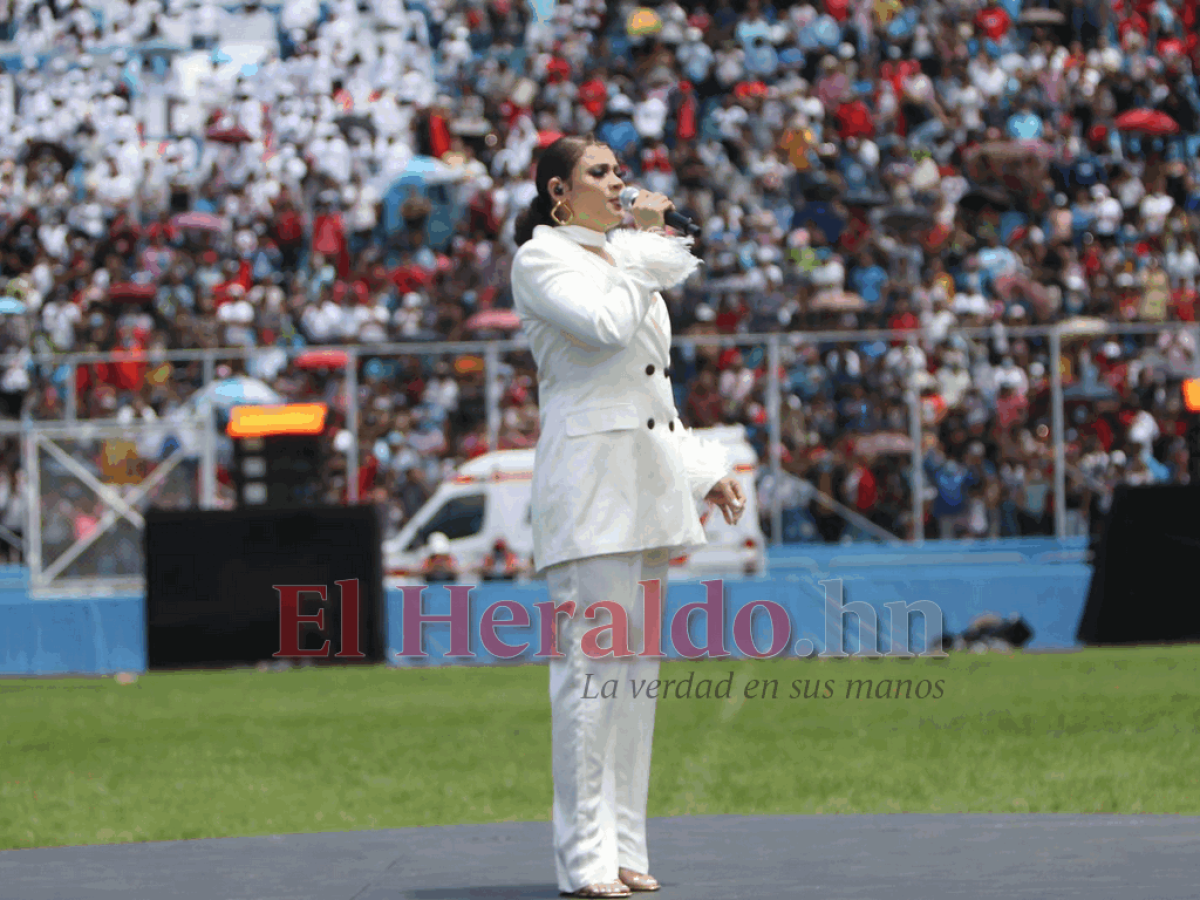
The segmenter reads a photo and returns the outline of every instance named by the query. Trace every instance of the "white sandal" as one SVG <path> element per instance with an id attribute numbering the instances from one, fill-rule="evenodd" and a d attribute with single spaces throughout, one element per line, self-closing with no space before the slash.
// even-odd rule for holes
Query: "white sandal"
<path id="1" fill-rule="evenodd" d="M 623 882 L 619 880 L 611 882 L 590 884 L 572 893 L 560 892 L 560 896 L 583 898 L 625 898 L 631 896 L 631 889 Z"/>

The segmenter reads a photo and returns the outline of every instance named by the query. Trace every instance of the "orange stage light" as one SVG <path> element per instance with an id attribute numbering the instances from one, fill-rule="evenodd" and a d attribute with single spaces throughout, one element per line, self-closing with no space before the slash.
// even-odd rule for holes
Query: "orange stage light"
<path id="1" fill-rule="evenodd" d="M 1200 378 L 1192 378 L 1183 381 L 1183 393 L 1185 404 L 1188 410 L 1192 412 L 1200 411 Z"/>
<path id="2" fill-rule="evenodd" d="M 258 406 L 240 406 L 232 408 L 227 433 L 232 438 L 248 438 L 281 435 L 313 435 L 321 433 L 324 427 L 327 405 L 322 403 L 304 403 L 300 404 Z"/>

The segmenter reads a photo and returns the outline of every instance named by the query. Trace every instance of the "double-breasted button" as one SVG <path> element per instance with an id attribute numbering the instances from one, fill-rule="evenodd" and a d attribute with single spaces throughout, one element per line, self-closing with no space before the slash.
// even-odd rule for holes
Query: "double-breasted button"
<path id="1" fill-rule="evenodd" d="M 673 420 L 669 422 L 669 429 L 673 432 L 675 428 L 675 424 L 674 420 Z"/>
<path id="2" fill-rule="evenodd" d="M 645 371 L 647 375 L 653 375 L 655 371 L 655 366 L 652 364 L 647 364 Z"/>
<path id="3" fill-rule="evenodd" d="M 650 418 L 647 423 L 647 425 L 649 429 L 653 429 L 655 425 L 655 422 L 653 418 Z"/>

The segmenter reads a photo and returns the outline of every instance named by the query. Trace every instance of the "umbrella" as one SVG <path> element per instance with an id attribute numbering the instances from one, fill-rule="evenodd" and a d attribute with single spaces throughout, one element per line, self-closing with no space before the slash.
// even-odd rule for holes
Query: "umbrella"
<path id="1" fill-rule="evenodd" d="M 1120 396 L 1116 390 L 1106 383 L 1102 382 L 1090 385 L 1086 385 L 1077 383 L 1063 387 L 1064 400 L 1076 404 L 1108 399 L 1116 399 Z"/>
<path id="2" fill-rule="evenodd" d="M 286 402 L 280 394 L 263 381 L 246 376 L 234 376 L 229 378 L 206 385 L 189 398 L 188 404 L 194 406 L 204 401 L 209 401 L 222 409 L 240 405 L 272 405 Z"/>
<path id="3" fill-rule="evenodd" d="M 480 137 L 489 133 L 492 129 L 492 125 L 486 120 L 480 117 L 473 118 L 457 118 L 451 121 L 450 130 L 452 134 L 473 137 Z"/>
<path id="4" fill-rule="evenodd" d="M 111 301 L 122 302 L 146 303 L 152 301 L 156 295 L 157 289 L 154 284 L 141 284 L 129 282 L 111 284 L 108 296 Z"/>
<path id="5" fill-rule="evenodd" d="M 413 156 L 398 179 L 398 183 L 402 185 L 415 185 L 440 184 L 458 180 L 462 174 L 434 157 L 417 155 Z"/>
<path id="6" fill-rule="evenodd" d="M 1018 20 L 1020 25 L 1059 25 L 1065 22 L 1065 15 L 1059 10 L 1047 8 L 1034 8 L 1022 12 Z"/>
<path id="7" fill-rule="evenodd" d="M 10 315 L 23 314 L 26 310 L 25 304 L 19 300 L 11 297 L 0 298 L 0 315 Z"/>
<path id="8" fill-rule="evenodd" d="M 400 343 L 417 342 L 439 342 L 445 339 L 444 335 L 431 329 L 419 329 L 411 333 L 402 333 L 396 337 L 396 342 Z"/>
<path id="9" fill-rule="evenodd" d="M 161 39 L 151 39 L 138 44 L 134 49 L 138 52 L 144 54 L 151 54 L 155 53 L 170 54 L 185 52 L 187 48 L 175 43 Z"/>
<path id="10" fill-rule="evenodd" d="M 170 222 L 174 229 L 194 229 L 207 231 L 220 232 L 226 230 L 227 222 L 225 218 L 215 214 L 195 211 L 175 215 Z"/>
<path id="11" fill-rule="evenodd" d="M 860 295 L 848 292 L 832 290 L 818 292 L 811 301 L 810 308 L 816 310 L 837 311 L 841 312 L 852 311 L 860 311 L 866 308 L 866 303 Z"/>
<path id="12" fill-rule="evenodd" d="M 842 200 L 847 206 L 862 207 L 877 207 L 886 205 L 890 200 L 890 196 L 883 192 L 872 192 L 868 190 L 860 190 L 858 191 L 851 191 L 842 196 Z"/>
<path id="13" fill-rule="evenodd" d="M 483 358 L 474 355 L 456 357 L 453 366 L 456 374 L 463 375 L 485 371 L 485 362 Z"/>
<path id="14" fill-rule="evenodd" d="M 373 141 L 377 135 L 376 128 L 370 117 L 365 115 L 345 115 L 336 119 L 335 123 L 349 141 L 352 136 L 353 129 L 360 129 L 366 132 Z"/>
<path id="15" fill-rule="evenodd" d="M 983 157 L 1000 161 L 1026 161 L 1032 159 L 1040 161 L 1048 160 L 1054 156 L 1054 147 L 1045 141 L 1037 139 L 1024 139 L 1022 140 L 1001 140 L 984 142 L 969 149 L 965 156 L 965 161 L 970 164 Z"/>
<path id="16" fill-rule="evenodd" d="M 519 329 L 520 321 L 515 311 L 508 309 L 487 309 L 474 314 L 465 321 L 465 328 L 470 331 L 489 330 L 509 331 Z"/>
<path id="17" fill-rule="evenodd" d="M 912 442 L 908 436 L 899 432 L 881 432 L 867 435 L 855 442 L 855 450 L 868 455 L 903 455 L 912 453 Z"/>
<path id="18" fill-rule="evenodd" d="M 1100 317 L 1089 317 L 1077 316 L 1063 322 L 1060 326 L 1060 332 L 1063 336 L 1078 337 L 1101 335 L 1108 333 L 1108 322 Z"/>
<path id="19" fill-rule="evenodd" d="M 1148 135 L 1164 135 L 1180 133 L 1180 125 L 1168 115 L 1153 109 L 1142 108 L 1131 110 L 1116 117 L 1115 123 L 1118 130 L 1136 132 Z"/>
<path id="20" fill-rule="evenodd" d="M 233 144 L 251 142 L 253 138 L 246 129 L 239 125 L 227 126 L 218 125 L 208 129 L 205 135 L 206 139 L 215 142 Z"/>
<path id="21" fill-rule="evenodd" d="M 895 206 L 885 211 L 881 219 L 883 225 L 897 231 L 905 231 L 918 232 L 923 231 L 931 227 L 933 223 L 933 217 L 929 210 L 922 207 L 910 206 L 903 207 Z"/>
<path id="22" fill-rule="evenodd" d="M 1052 301 L 1049 291 L 1042 285 L 1023 275 L 999 275 L 994 281 L 994 286 L 999 297 L 1007 302 L 1019 299 L 1026 299 L 1032 303 L 1039 314 L 1047 317 L 1051 311 Z"/>
<path id="23" fill-rule="evenodd" d="M 55 141 L 33 140 L 28 142 L 25 148 L 22 161 L 28 163 L 41 157 L 47 156 L 56 159 L 64 171 L 68 171 L 73 168 L 76 160 L 76 155 L 62 143 Z"/>
<path id="24" fill-rule="evenodd" d="M 348 355 L 345 351 L 337 350 L 312 350 L 299 354 L 294 361 L 297 368 L 306 369 L 324 369 L 343 368 L 347 364 Z"/>
<path id="25" fill-rule="evenodd" d="M 634 10 L 627 19 L 626 28 L 628 37 L 641 37 L 659 33 L 663 27 L 661 19 L 655 10 L 645 7 L 641 7 Z"/>
<path id="26" fill-rule="evenodd" d="M 960 199 L 959 206 L 973 212 L 979 212 L 987 207 L 1000 211 L 1008 211 L 1017 208 L 1019 202 L 1007 191 L 999 188 L 985 187 L 971 190 Z"/>

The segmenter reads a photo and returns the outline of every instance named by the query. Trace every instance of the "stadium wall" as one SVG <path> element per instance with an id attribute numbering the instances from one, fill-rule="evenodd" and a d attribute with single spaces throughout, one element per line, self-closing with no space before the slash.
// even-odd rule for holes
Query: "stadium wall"
<path id="1" fill-rule="evenodd" d="M 756 601 L 775 601 L 786 611 L 791 630 L 788 656 L 798 640 L 808 638 L 818 653 L 826 652 L 826 587 L 820 583 L 840 579 L 843 604 L 863 600 L 877 612 L 880 652 L 891 649 L 887 602 L 931 600 L 941 609 L 943 634 L 960 634 L 974 616 L 987 612 L 1021 615 L 1034 630 L 1028 649 L 1070 648 L 1076 645 L 1075 633 L 1084 607 L 1091 571 L 1083 539 L 1025 539 L 979 542 L 945 541 L 914 547 L 871 544 L 786 546 L 771 549 L 767 577 L 723 581 L 726 616 L 724 642 L 731 659 L 745 658 L 731 639 L 735 612 Z M 103 674 L 146 671 L 144 602 L 141 593 L 89 598 L 30 599 L 23 567 L 0 567 L 0 675 Z M 547 599 L 542 582 L 523 584 L 487 583 L 471 591 L 471 634 L 476 636 L 485 609 L 500 600 L 513 600 L 529 612 L 529 626 L 498 628 L 499 639 L 514 647 L 529 641 L 529 649 L 508 663 L 539 662 L 539 611 L 532 605 Z M 504 664 L 471 639 L 472 659 L 448 659 L 449 625 L 427 624 L 422 641 L 427 658 L 401 658 L 403 593 L 398 589 L 387 591 L 389 657 L 395 665 L 415 666 Z M 683 605 L 705 601 L 707 587 L 697 582 L 671 582 L 665 606 L 667 623 Z M 451 601 L 445 586 L 429 586 L 424 592 L 424 614 L 447 615 Z M 756 647 L 764 651 L 770 644 L 769 617 L 760 611 L 751 620 Z M 845 651 L 854 654 L 861 649 L 855 617 L 845 615 Z M 910 647 L 917 653 L 925 646 L 925 628 L 918 614 L 909 629 Z M 688 634 L 697 646 L 705 644 L 705 616 L 692 616 Z M 681 658 L 664 634 L 665 657 Z"/>

